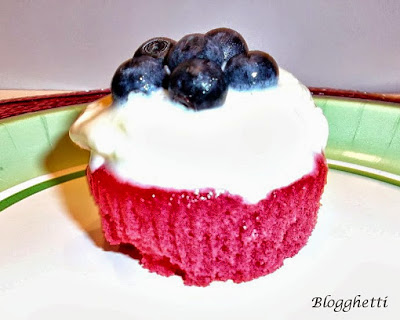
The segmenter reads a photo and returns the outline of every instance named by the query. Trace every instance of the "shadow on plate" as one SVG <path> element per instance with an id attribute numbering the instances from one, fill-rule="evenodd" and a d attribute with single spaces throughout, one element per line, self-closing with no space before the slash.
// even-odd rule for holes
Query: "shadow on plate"
<path id="1" fill-rule="evenodd" d="M 110 245 L 106 240 L 102 232 L 100 219 L 97 208 L 91 195 L 86 180 L 82 182 L 82 179 L 75 179 L 59 185 L 60 197 L 64 203 L 67 212 L 80 229 L 84 231 L 96 246 L 102 250 L 120 253 L 127 255 L 139 261 L 141 257 L 139 250 L 132 245 L 127 244 L 115 245 Z M 47 154 L 44 160 L 44 164 L 49 172 L 55 172 L 88 163 L 89 156 L 88 152 L 80 149 L 72 143 L 67 132 L 53 147 L 50 153 Z"/>
<path id="2" fill-rule="evenodd" d="M 71 141 L 67 132 L 52 146 L 52 150 L 47 154 L 43 160 L 44 165 L 48 172 L 55 172 L 66 169 L 81 165 L 88 163 L 89 157 L 89 152 L 78 147 Z"/>

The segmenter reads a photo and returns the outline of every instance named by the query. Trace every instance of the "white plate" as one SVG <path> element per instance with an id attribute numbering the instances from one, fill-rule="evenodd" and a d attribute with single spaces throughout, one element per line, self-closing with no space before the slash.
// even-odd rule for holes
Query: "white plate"
<path id="1" fill-rule="evenodd" d="M 334 170 L 330 170 L 317 225 L 307 245 L 293 258 L 286 260 L 284 266 L 274 273 L 247 283 L 238 284 L 216 282 L 205 288 L 184 286 L 181 279 L 177 276 L 166 278 L 142 269 L 138 261 L 107 245 L 102 235 L 97 210 L 89 194 L 85 178 L 76 179 L 42 191 L 14 204 L 0 213 L 0 319 L 216 319 L 398 319 L 400 314 L 400 255 L 400 188 L 379 181 Z M 331 308 L 313 308 L 313 298 L 331 296 L 327 299 L 354 299 L 358 294 L 361 300 L 376 298 L 386 299 L 387 308 L 381 307 L 353 308 L 346 312 L 340 311 L 336 312 Z"/>

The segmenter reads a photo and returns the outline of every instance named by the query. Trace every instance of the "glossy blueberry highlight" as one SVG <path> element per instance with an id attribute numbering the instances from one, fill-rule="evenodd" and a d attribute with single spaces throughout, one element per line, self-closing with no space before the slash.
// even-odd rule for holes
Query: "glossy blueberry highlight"
<path id="1" fill-rule="evenodd" d="M 227 61 L 233 57 L 242 53 L 247 53 L 248 49 L 247 45 L 243 37 L 239 33 L 234 30 L 227 28 L 217 28 L 219 29 L 214 29 L 206 33 L 206 37 L 207 36 L 212 39 L 220 45 L 222 49 L 224 57 L 224 61 Z"/>
<path id="2" fill-rule="evenodd" d="M 266 53 L 259 51 L 252 51 L 247 54 L 240 54 L 230 59 L 226 65 L 225 70 L 226 79 L 229 84 L 229 86 L 237 90 L 263 89 L 276 85 L 278 81 L 278 74 L 279 72 L 277 64 L 273 58 Z"/>
<path id="3" fill-rule="evenodd" d="M 113 77 L 111 84 L 111 90 L 114 101 L 123 100 L 127 99 L 129 93 L 133 91 L 148 94 L 161 87 L 166 79 L 166 74 L 161 61 L 149 56 L 142 56 L 138 57 L 135 57 L 126 61 L 118 67 Z"/>
<path id="4" fill-rule="evenodd" d="M 196 58 L 203 59 L 207 59 L 212 61 L 221 66 L 224 60 L 224 55 L 222 49 L 217 42 L 206 36 L 202 34 L 190 34 L 185 36 L 174 45 L 171 49 L 167 58 L 167 64 L 171 72 L 181 63 L 190 59 Z"/>
<path id="5" fill-rule="evenodd" d="M 162 37 L 156 37 L 158 38 L 153 38 L 145 42 L 138 48 L 134 54 L 134 57 L 146 56 L 150 56 L 154 58 L 164 60 L 168 54 L 168 53 L 171 48 L 171 47 L 177 42 L 173 40 L 168 38 Z"/>
<path id="6" fill-rule="evenodd" d="M 180 64 L 172 73 L 170 77 L 169 88 L 169 93 L 172 99 L 181 103 L 191 109 L 197 110 L 201 110 L 213 108 L 220 106 L 224 103 L 227 92 L 227 84 L 223 73 L 219 65 L 212 61 L 208 60 L 195 58 L 186 61 Z"/>

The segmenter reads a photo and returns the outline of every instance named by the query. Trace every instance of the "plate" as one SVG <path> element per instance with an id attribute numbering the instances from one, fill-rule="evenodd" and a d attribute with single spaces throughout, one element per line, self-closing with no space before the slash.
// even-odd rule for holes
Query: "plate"
<path id="1" fill-rule="evenodd" d="M 69 126 L 86 105 L 82 104 L 32 113 L 0 120 L 0 319 L 90 318 L 139 319 L 296 319 L 335 319 L 345 317 L 352 319 L 398 319 L 400 292 L 400 259 L 398 251 L 400 244 L 400 137 L 400 109 L 398 104 L 341 98 L 315 97 L 317 105 L 322 108 L 330 127 L 330 135 L 326 152 L 331 167 L 317 225 L 307 245 L 293 258 L 286 260 L 284 266 L 272 274 L 246 283 L 239 284 L 216 282 L 205 288 L 183 286 L 180 277 L 162 277 L 141 268 L 137 260 L 121 248 L 107 245 L 102 235 L 97 211 L 89 194 L 84 173 L 89 154 L 72 145 L 67 134 Z M 358 307 L 357 300 L 368 301 L 366 307 Z M 346 306 L 351 299 L 352 306 L 348 311 Z M 318 307 L 318 301 L 326 305 Z"/>

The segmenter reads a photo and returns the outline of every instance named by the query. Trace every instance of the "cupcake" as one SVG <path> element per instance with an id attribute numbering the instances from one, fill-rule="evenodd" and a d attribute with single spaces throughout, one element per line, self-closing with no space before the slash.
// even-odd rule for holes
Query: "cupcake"
<path id="1" fill-rule="evenodd" d="M 243 37 L 233 30 L 223 28 L 200 34 L 187 35 L 177 42 L 167 38 L 154 38 L 142 44 L 132 58 L 123 63 L 114 74 L 111 85 L 111 95 L 90 104 L 71 127 L 70 136 L 75 143 L 91 151 L 91 157 L 87 172 L 89 186 L 99 210 L 105 239 L 112 245 L 127 244 L 135 246 L 140 252 L 140 262 L 143 267 L 164 276 L 180 275 L 186 285 L 207 286 L 213 281 L 233 280 L 236 284 L 269 274 L 282 266 L 285 259 L 294 256 L 307 242 L 316 224 L 320 200 L 326 182 L 327 166 L 323 151 L 327 142 L 328 130 L 327 123 L 320 109 L 316 108 L 309 91 L 293 75 L 279 67 L 271 56 L 261 51 L 249 51 Z"/>

